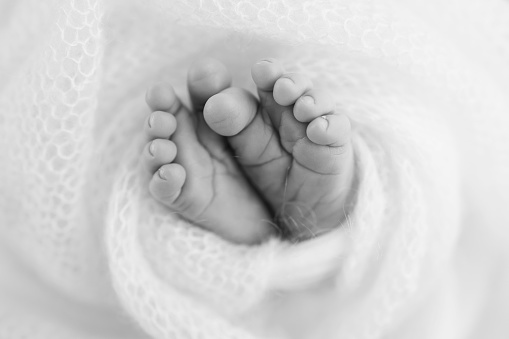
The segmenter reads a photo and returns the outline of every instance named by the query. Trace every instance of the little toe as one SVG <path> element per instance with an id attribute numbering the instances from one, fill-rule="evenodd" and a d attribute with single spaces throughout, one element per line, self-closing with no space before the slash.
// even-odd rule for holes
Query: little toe
<path id="1" fill-rule="evenodd" d="M 324 146 L 314 143 L 308 139 L 305 138 L 298 141 L 293 148 L 294 161 L 304 168 L 316 174 L 328 175 L 343 174 L 345 166 L 350 163 L 348 160 L 351 155 L 351 145 L 348 144 L 343 147 L 336 147 Z"/>
<path id="2" fill-rule="evenodd" d="M 231 87 L 211 97 L 206 103 L 204 109 L 204 118 L 208 126 L 216 133 L 223 136 L 233 136 L 242 131 L 245 127 L 249 125 L 255 116 L 257 111 L 258 103 L 255 97 L 247 91 L 239 88 Z"/>
<path id="3" fill-rule="evenodd" d="M 301 122 L 309 122 L 316 118 L 329 113 L 334 112 L 335 104 L 331 96 L 328 92 L 320 90 L 312 90 L 299 97 L 296 102 L 293 109 L 293 113 L 296 119 Z"/>
<path id="4" fill-rule="evenodd" d="M 316 118 L 308 124 L 306 131 L 307 136 L 313 143 L 326 146 L 339 147 L 346 145 L 350 139 L 350 133 L 351 127 L 350 122 L 347 116 L 343 114 L 332 114 L 328 115 L 324 115 Z"/>
<path id="5" fill-rule="evenodd" d="M 163 111 L 168 112 L 174 114 L 180 109 L 181 105 L 180 101 L 177 96 L 173 88 L 170 84 L 162 82 L 163 83 L 158 83 L 149 88 L 146 94 L 146 101 L 148 105 L 152 111 Z"/>
<path id="6" fill-rule="evenodd" d="M 273 91 L 274 99 L 278 104 L 284 106 L 288 106 L 294 104 L 298 98 L 302 96 L 306 92 L 312 89 L 312 83 L 310 79 L 306 76 L 302 74 L 298 73 L 287 73 L 282 76 L 275 82 Z"/>
<path id="7" fill-rule="evenodd" d="M 170 208 L 174 207 L 173 205 L 180 195 L 186 178 L 186 171 L 180 164 L 166 164 L 159 168 L 159 169 L 153 176 L 149 186 L 149 190 L 155 199 L 156 199 Z"/>
<path id="8" fill-rule="evenodd" d="M 231 86 L 232 77 L 226 66 L 216 59 L 210 58 L 205 58 L 197 61 L 189 69 L 187 78 L 188 88 L 193 106 L 198 111 L 202 110 L 207 100 L 212 96 Z"/>
<path id="9" fill-rule="evenodd" d="M 155 172 L 158 168 L 166 164 L 173 162 L 176 156 L 177 152 L 176 145 L 172 141 L 164 139 L 155 139 L 147 144 L 144 149 L 142 155 L 145 166 L 151 173 Z"/>
<path id="10" fill-rule="evenodd" d="M 175 117 L 171 114 L 166 112 L 160 111 L 156 111 L 148 115 L 150 116 L 146 119 L 145 128 L 145 133 L 148 139 L 158 139 L 156 138 L 165 139 L 169 139 L 176 129 L 177 123 Z"/>
<path id="11" fill-rule="evenodd" d="M 284 73 L 283 67 L 279 61 L 275 59 L 271 58 L 267 58 L 259 61 L 252 66 L 251 72 L 252 78 L 256 85 L 259 90 L 264 91 L 272 91 L 276 82 Z"/>

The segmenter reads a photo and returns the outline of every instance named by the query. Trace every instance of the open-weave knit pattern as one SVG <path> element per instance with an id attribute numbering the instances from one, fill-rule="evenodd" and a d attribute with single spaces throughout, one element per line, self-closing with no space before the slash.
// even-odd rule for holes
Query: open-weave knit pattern
<path id="1" fill-rule="evenodd" d="M 467 333 L 503 332 L 494 325 L 504 303 L 503 289 L 487 288 L 499 263 L 507 263 L 508 252 L 502 248 L 508 232 L 509 152 L 509 66 L 509 3 L 503 0 L 433 1 L 405 0 L 333 0 L 329 1 L 245 0 L 180 1 L 176 0 L 0 0 L 0 259 L 0 338 L 128 338 L 225 339 L 234 338 L 343 339 L 408 338 L 407 327 L 412 326 L 411 338 L 465 338 Z M 149 178 L 139 169 L 138 158 L 143 146 L 142 124 L 149 110 L 143 103 L 145 89 L 154 81 L 172 82 L 185 101 L 185 72 L 193 61 L 202 56 L 216 56 L 232 70 L 235 85 L 254 88 L 249 78 L 250 65 L 261 57 L 278 57 L 291 70 L 302 71 L 336 92 L 339 109 L 351 118 L 356 159 L 356 201 L 341 227 L 326 235 L 296 245 L 272 238 L 259 246 L 237 246 L 184 221 L 154 201 L 147 192 Z M 478 253 L 484 253 L 490 265 L 479 265 Z M 466 244 L 474 237 L 479 241 L 474 250 Z M 498 280 L 509 279 L 499 272 Z"/>

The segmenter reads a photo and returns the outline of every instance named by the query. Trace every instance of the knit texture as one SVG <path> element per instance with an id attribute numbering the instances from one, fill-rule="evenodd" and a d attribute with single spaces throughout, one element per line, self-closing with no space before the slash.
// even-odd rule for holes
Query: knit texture
<path id="1" fill-rule="evenodd" d="M 501 250 L 509 219 L 505 206 L 509 203 L 509 96 L 509 2 L 500 0 L 402 1 L 337 0 L 331 1 L 245 0 L 180 1 L 176 0 L 1 0 L 0 11 L 0 257 L 0 338 L 120 338 L 233 339 L 398 338 L 407 319 L 423 324 L 436 309 L 420 310 L 458 278 L 453 261 L 464 253 L 461 235 L 472 230 L 485 234 L 489 241 L 479 245 L 506 259 L 508 250 Z M 146 88 L 156 81 L 169 81 L 186 103 L 185 80 L 188 66 L 200 56 L 218 57 L 233 72 L 235 85 L 253 89 L 248 69 L 259 57 L 277 57 L 291 70 L 303 72 L 332 89 L 341 110 L 352 119 L 356 174 L 355 204 L 341 227 L 326 235 L 296 245 L 274 238 L 258 246 L 237 246 L 183 220 L 153 200 L 148 192 L 148 177 L 139 169 L 138 159 L 143 146 L 142 125 L 149 111 L 143 101 Z M 481 296 L 487 293 L 484 280 L 475 285 L 454 284 L 455 295 L 439 306 L 449 324 L 435 326 L 432 338 L 462 338 L 482 324 L 478 312 L 486 307 Z M 466 276 L 479 276 L 476 265 L 471 265 Z M 427 333 L 415 333 L 414 338 L 425 338 Z"/>

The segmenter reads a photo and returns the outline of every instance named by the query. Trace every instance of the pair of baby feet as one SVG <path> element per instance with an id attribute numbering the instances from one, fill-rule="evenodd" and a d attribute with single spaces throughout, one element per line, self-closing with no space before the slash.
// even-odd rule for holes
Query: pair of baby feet
<path id="1" fill-rule="evenodd" d="M 143 152 L 142 161 L 152 176 L 149 189 L 154 198 L 188 220 L 233 242 L 248 244 L 258 243 L 277 233 L 293 239 L 306 239 L 337 227 L 345 218 L 345 208 L 353 181 L 353 153 L 350 141 L 350 123 L 348 118 L 337 110 L 331 96 L 324 91 L 316 89 L 308 77 L 298 73 L 286 73 L 282 65 L 275 59 L 262 59 L 251 68 L 252 77 L 257 87 L 259 99 L 245 89 L 231 87 L 231 75 L 223 64 L 212 58 L 195 63 L 188 72 L 188 88 L 193 107 L 190 111 L 181 102 L 170 85 L 163 83 L 152 86 L 147 93 L 146 100 L 152 112 L 146 121 L 145 132 L 149 140 Z"/>

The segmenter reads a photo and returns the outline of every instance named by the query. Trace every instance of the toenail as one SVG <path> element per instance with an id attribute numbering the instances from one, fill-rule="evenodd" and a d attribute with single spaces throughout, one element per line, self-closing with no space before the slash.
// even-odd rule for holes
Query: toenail
<path id="1" fill-rule="evenodd" d="M 188 74 L 188 79 L 191 81 L 195 82 L 199 82 L 203 80 L 211 77 L 214 73 L 209 69 L 191 69 Z"/>
<path id="2" fill-rule="evenodd" d="M 158 174 L 161 179 L 166 180 L 168 179 L 166 175 L 167 175 L 166 171 L 164 171 L 164 168 L 161 168 L 158 170 Z"/>
<path id="3" fill-rule="evenodd" d="M 291 84 L 295 84 L 295 82 L 292 78 L 288 77 L 283 77 L 279 79 L 282 80 L 287 80 L 291 82 Z"/>
<path id="4" fill-rule="evenodd" d="M 263 59 L 259 61 L 255 64 L 271 63 L 272 65 L 273 61 L 269 59 Z"/>
<path id="5" fill-rule="evenodd" d="M 329 121 L 327 116 L 325 115 L 321 115 L 323 116 L 320 116 L 324 121 L 325 119 L 325 123 L 324 130 L 327 131 L 329 127 Z"/>
<path id="6" fill-rule="evenodd" d="M 316 103 L 313 97 L 312 97 L 308 95 L 309 96 L 302 96 L 300 100 L 304 103 L 310 105 L 314 105 Z"/>
<path id="7" fill-rule="evenodd" d="M 152 141 L 149 147 L 149 151 L 150 155 L 155 156 L 155 143 L 156 142 Z"/>
<path id="8" fill-rule="evenodd" d="M 155 121 L 155 117 L 153 113 L 149 118 L 148 120 L 148 124 L 149 128 L 153 128 L 151 127 L 153 126 Z"/>

